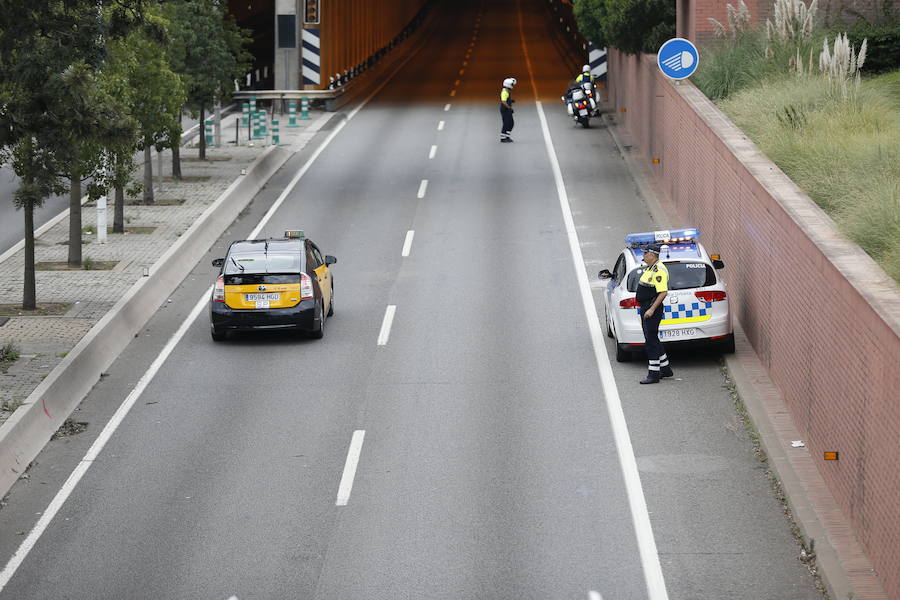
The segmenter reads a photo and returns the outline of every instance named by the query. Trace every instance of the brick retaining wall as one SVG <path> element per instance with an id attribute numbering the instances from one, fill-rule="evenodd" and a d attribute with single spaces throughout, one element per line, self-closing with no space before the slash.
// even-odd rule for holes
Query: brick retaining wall
<path id="1" fill-rule="evenodd" d="M 780 393 L 814 458 L 826 450 L 839 450 L 839 462 L 818 461 L 818 468 L 872 562 L 889 598 L 900 598 L 900 322 L 900 288 L 866 253 L 839 233 L 834 222 L 776 167 L 691 83 L 674 85 L 659 74 L 654 55 L 631 57 L 609 49 L 609 94 L 622 135 L 636 159 L 644 163 L 667 211 L 681 220 L 670 225 L 699 226 L 707 249 L 723 254 L 728 287 L 739 320 Z"/>

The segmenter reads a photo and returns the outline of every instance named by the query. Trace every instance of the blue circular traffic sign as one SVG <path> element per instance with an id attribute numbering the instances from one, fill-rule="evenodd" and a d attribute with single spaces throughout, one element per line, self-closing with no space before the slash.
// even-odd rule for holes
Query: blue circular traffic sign
<path id="1" fill-rule="evenodd" d="M 657 54 L 657 62 L 660 70 L 667 77 L 674 80 L 680 80 L 688 78 L 696 71 L 699 61 L 699 53 L 693 43 L 683 38 L 673 38 L 664 43 Z"/>

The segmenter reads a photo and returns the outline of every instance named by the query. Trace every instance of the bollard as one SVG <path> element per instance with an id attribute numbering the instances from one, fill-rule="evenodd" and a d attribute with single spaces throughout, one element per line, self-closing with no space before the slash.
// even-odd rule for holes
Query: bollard
<path id="1" fill-rule="evenodd" d="M 97 242 L 101 244 L 107 243 L 107 197 L 104 195 L 97 199 L 96 206 L 97 228 Z"/>
<path id="2" fill-rule="evenodd" d="M 301 113 L 300 120 L 310 120 L 309 111 L 309 101 L 308 97 L 301 97 Z"/>
<path id="3" fill-rule="evenodd" d="M 271 123 L 272 145 L 276 146 L 280 145 L 280 134 L 279 121 L 274 119 L 273 119 Z"/>
<path id="4" fill-rule="evenodd" d="M 297 108 L 296 101 L 289 101 L 288 106 L 289 119 L 287 127 L 298 127 L 296 112 Z"/>
<path id="5" fill-rule="evenodd" d="M 266 110 L 259 111 L 260 117 L 260 138 L 265 139 L 268 134 L 268 114 Z"/>
<path id="6" fill-rule="evenodd" d="M 254 111 L 252 114 L 252 132 L 251 139 L 260 139 L 260 116 L 259 111 Z"/>
<path id="7" fill-rule="evenodd" d="M 242 114 L 240 124 L 236 123 L 236 138 L 235 143 L 239 145 L 240 135 L 240 129 L 246 128 L 248 141 L 251 137 L 250 120 L 250 106 L 249 102 L 244 102 L 242 105 Z"/>
<path id="8" fill-rule="evenodd" d="M 212 119 L 206 119 L 204 123 L 204 127 L 206 142 L 206 146 L 210 147 L 214 146 L 213 128 L 213 124 Z"/>

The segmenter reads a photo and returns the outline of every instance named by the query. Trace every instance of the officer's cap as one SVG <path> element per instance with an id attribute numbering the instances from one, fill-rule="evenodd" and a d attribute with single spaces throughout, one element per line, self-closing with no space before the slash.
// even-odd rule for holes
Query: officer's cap
<path id="1" fill-rule="evenodd" d="M 660 254 L 660 245 L 656 244 L 653 244 L 646 246 L 642 249 L 644 253 L 651 252 L 657 255 L 658 257 Z"/>

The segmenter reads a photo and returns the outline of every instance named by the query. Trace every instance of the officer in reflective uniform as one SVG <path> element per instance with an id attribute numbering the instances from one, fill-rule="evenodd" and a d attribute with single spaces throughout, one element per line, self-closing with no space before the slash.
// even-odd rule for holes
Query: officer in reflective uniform
<path id="1" fill-rule="evenodd" d="M 582 72 L 576 76 L 575 81 L 578 85 L 584 81 L 595 82 L 596 78 L 591 72 L 590 65 L 586 64 L 582 68 Z"/>
<path id="2" fill-rule="evenodd" d="M 649 363 L 648 376 L 639 383 L 646 384 L 658 383 L 661 378 L 673 376 L 665 350 L 658 336 L 658 331 L 664 312 L 663 302 L 668 293 L 669 274 L 667 268 L 659 259 L 660 246 L 651 246 L 644 249 L 643 258 L 647 266 L 640 278 L 636 296 L 636 300 L 640 305 L 640 312 L 642 327 L 645 339 L 645 351 L 648 357 Z"/>
<path id="3" fill-rule="evenodd" d="M 518 81 L 514 78 L 506 78 L 503 82 L 503 86 L 500 93 L 500 111 L 502 123 L 500 138 L 500 142 L 507 143 L 513 142 L 510 133 L 513 128 L 514 124 L 512 104 L 515 100 L 511 98 L 510 93 Z"/>

